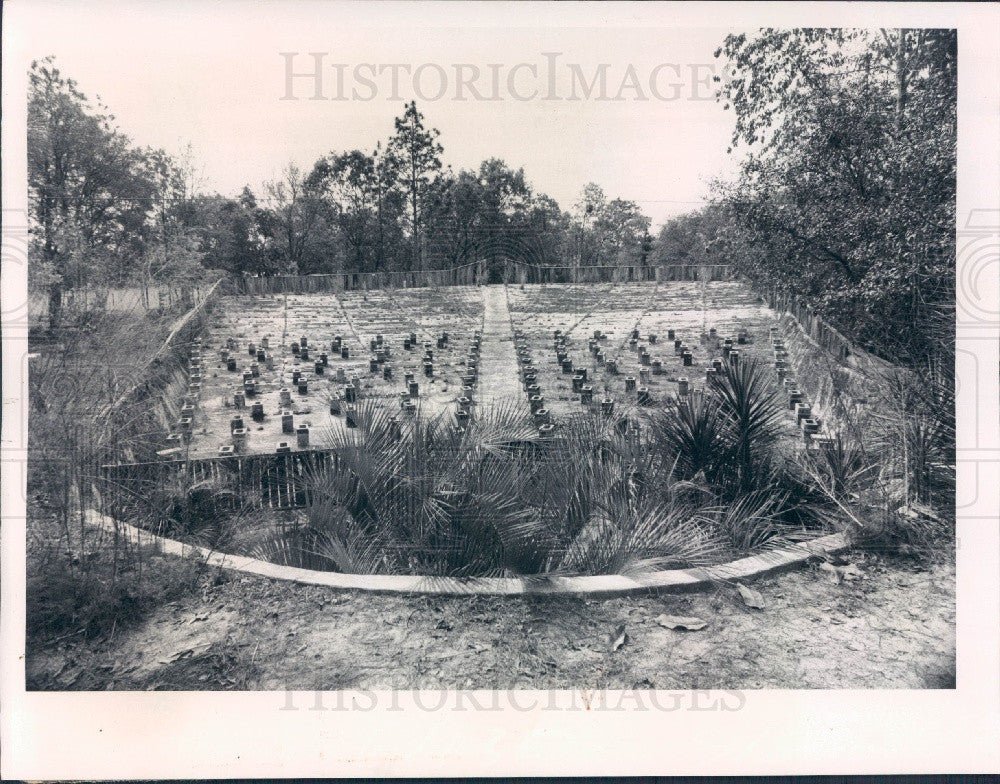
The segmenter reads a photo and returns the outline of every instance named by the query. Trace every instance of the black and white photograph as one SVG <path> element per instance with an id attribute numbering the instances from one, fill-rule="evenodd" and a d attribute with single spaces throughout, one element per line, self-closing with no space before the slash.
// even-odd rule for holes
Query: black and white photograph
<path id="1" fill-rule="evenodd" d="M 22 3 L 4 6 L 3 398 L 5 686 L 27 701 L 53 697 L 138 707 L 153 699 L 250 699 L 275 722 L 396 710 L 404 693 L 415 728 L 448 718 L 478 727 L 489 711 L 643 713 L 647 722 L 749 722 L 758 696 L 854 694 L 856 716 L 890 690 L 944 716 L 997 656 L 997 281 L 1000 259 L 996 116 L 998 6 L 810 4 L 827 10 L 820 25 L 788 4 L 383 3 Z M 953 725 L 949 738 L 997 730 L 997 673 L 976 680 L 984 718 L 977 729 Z M 162 709 L 132 731 L 170 735 L 184 714 Z M 338 746 L 324 774 L 368 769 Z M 466 749 L 427 746 L 438 754 L 460 774 Z M 647 747 L 651 767 L 616 771 L 669 773 L 659 748 Z M 1000 763 L 985 747 L 971 758 L 975 767 Z M 962 647 L 980 657 L 962 671 Z M 979 586 L 966 606 L 958 586 Z"/>

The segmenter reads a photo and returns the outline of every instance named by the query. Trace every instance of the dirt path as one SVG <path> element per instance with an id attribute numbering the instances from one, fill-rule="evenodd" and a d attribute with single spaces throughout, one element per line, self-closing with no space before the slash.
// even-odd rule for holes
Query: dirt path
<path id="1" fill-rule="evenodd" d="M 162 607 L 139 628 L 111 639 L 84 644 L 70 640 L 42 652 L 29 652 L 27 663 L 29 689 L 205 689 L 482 688 L 748 689 L 771 688 L 953 688 L 955 680 L 954 563 L 918 568 L 913 562 L 853 552 L 844 581 L 815 565 L 754 583 L 764 598 L 765 610 L 749 610 L 732 586 L 721 585 L 713 592 L 676 596 L 647 596 L 605 600 L 406 597 L 340 592 L 218 572 L 208 575 L 199 595 Z M 699 617 L 708 625 L 700 631 L 675 631 L 657 621 L 663 614 Z M 622 623 L 628 638 L 617 649 L 613 642 Z"/>
<path id="2" fill-rule="evenodd" d="M 479 365 L 481 394 L 484 402 L 501 402 L 509 406 L 515 406 L 528 417 L 530 408 L 520 386 L 516 350 L 514 344 L 506 286 L 500 284 L 482 287 L 484 306 L 483 335 Z"/>

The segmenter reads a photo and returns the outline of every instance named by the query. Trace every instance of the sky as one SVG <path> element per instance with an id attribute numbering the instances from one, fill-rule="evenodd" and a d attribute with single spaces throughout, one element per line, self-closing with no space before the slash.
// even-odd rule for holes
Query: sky
<path id="1" fill-rule="evenodd" d="M 703 205 L 711 178 L 731 176 L 736 162 L 726 153 L 734 119 L 713 97 L 712 74 L 723 66 L 712 54 L 728 32 L 727 28 L 679 27 L 667 13 L 617 14 L 612 21 L 596 6 L 560 16 L 496 4 L 411 6 L 387 3 L 363 6 L 316 2 L 274 3 L 169 3 L 116 6 L 35 2 L 19 26 L 18 50 L 29 59 L 54 54 L 58 65 L 89 97 L 99 96 L 135 143 L 179 154 L 190 144 L 203 189 L 233 196 L 247 183 L 257 191 L 292 161 L 306 170 L 323 154 L 357 148 L 368 150 L 389 137 L 405 100 L 415 99 L 428 124 L 440 130 L 444 163 L 456 169 L 477 167 L 484 158 L 499 157 L 515 169 L 523 167 L 530 185 L 571 209 L 586 182 L 597 182 L 608 196 L 634 200 L 656 224 Z"/>

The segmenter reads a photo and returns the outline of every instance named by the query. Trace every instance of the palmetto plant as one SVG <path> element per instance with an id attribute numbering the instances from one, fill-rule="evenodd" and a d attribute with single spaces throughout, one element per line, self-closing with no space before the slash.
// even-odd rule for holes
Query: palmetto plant
<path id="1" fill-rule="evenodd" d="M 585 414 L 562 421 L 554 438 L 541 439 L 520 410 L 509 406 L 477 407 L 465 430 L 456 429 L 450 413 L 395 418 L 371 401 L 358 407 L 355 427 L 329 434 L 338 459 L 307 477 L 311 504 L 304 527 L 270 548 L 280 561 L 346 572 L 462 577 L 552 574 L 603 574 L 708 564 L 729 553 L 756 550 L 800 523 L 800 507 L 809 496 L 801 482 L 775 466 L 771 450 L 778 436 L 779 408 L 759 366 L 750 362 L 726 368 L 710 391 L 671 400 L 663 411 L 650 415 L 643 439 L 624 419 L 636 416 L 636 411 L 610 418 Z"/>
<path id="2" fill-rule="evenodd" d="M 622 435 L 612 422 L 587 415 L 561 425 L 559 437 L 542 442 L 518 410 L 501 406 L 478 411 L 463 434 L 456 431 L 447 414 L 393 422 L 380 408 L 369 404 L 359 407 L 356 427 L 333 436 L 339 458 L 333 467 L 317 470 L 307 478 L 312 502 L 305 525 L 258 548 L 257 555 L 286 564 L 346 572 L 412 574 L 454 577 L 557 573 L 607 573 L 708 563 L 721 552 L 720 538 L 700 516 L 689 483 L 675 479 L 660 456 L 640 448 L 634 436 Z"/>
<path id="3" fill-rule="evenodd" d="M 634 436 L 622 433 L 615 420 L 583 416 L 568 424 L 537 473 L 545 481 L 545 489 L 553 488 L 552 505 L 558 524 L 548 531 L 560 542 L 559 552 L 553 552 L 550 570 L 568 573 L 606 574 L 698 565 L 710 562 L 720 554 L 719 541 L 696 513 L 705 496 L 689 482 L 674 478 L 671 465 L 664 462 L 659 454 L 644 447 Z"/>
<path id="4" fill-rule="evenodd" d="M 853 440 L 838 432 L 829 448 L 807 454 L 805 459 L 817 482 L 829 490 L 831 495 L 839 499 L 847 499 L 849 495 L 865 488 L 877 475 L 877 466 L 873 465 L 865 450 Z"/>
<path id="5" fill-rule="evenodd" d="M 494 574 L 535 570 L 541 557 L 537 533 L 519 491 L 527 480 L 527 470 L 534 454 L 535 432 L 513 408 L 493 408 L 473 418 L 464 434 L 454 428 L 449 414 L 427 417 L 418 415 L 403 422 L 395 422 L 374 404 L 359 407 L 356 429 L 342 431 L 333 437 L 339 460 L 335 468 L 320 471 L 309 478 L 314 501 L 309 513 L 309 527 L 321 535 L 319 545 L 344 571 L 372 570 L 434 575 Z"/>
<path id="6" fill-rule="evenodd" d="M 777 394 L 766 374 L 765 368 L 754 359 L 745 359 L 736 364 L 726 361 L 713 387 L 723 422 L 727 452 L 727 462 L 734 472 L 734 484 L 742 494 L 753 490 L 762 476 L 770 470 L 768 454 L 780 435 L 781 409 Z"/>
<path id="7" fill-rule="evenodd" d="M 675 397 L 667 399 L 665 407 L 650 418 L 650 422 L 654 447 L 660 451 L 666 461 L 673 463 L 676 476 L 683 479 L 692 480 L 698 477 L 712 484 L 716 483 L 727 469 L 728 449 L 720 406 L 714 395 L 696 391 L 685 397 Z"/>
<path id="8" fill-rule="evenodd" d="M 675 475 L 683 479 L 703 481 L 725 499 L 734 499 L 752 491 L 762 483 L 771 471 L 771 450 L 779 437 L 781 411 L 776 394 L 762 366 L 751 359 L 737 364 L 725 363 L 719 376 L 708 390 L 670 399 L 663 410 L 650 418 L 653 448 L 659 452 L 664 460 L 673 462 Z"/>

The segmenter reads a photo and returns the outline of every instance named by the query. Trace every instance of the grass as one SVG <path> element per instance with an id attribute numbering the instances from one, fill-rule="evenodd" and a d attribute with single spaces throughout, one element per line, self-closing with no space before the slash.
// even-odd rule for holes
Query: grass
<path id="1" fill-rule="evenodd" d="M 30 430 L 28 460 L 27 627 L 29 642 L 50 640 L 65 635 L 103 636 L 140 622 L 151 609 L 194 588 L 200 568 L 196 562 L 166 558 L 88 526 L 83 511 L 99 506 L 101 499 L 93 490 L 101 481 L 101 465 L 153 443 L 153 419 L 148 398 L 122 407 L 114 419 L 94 416 L 141 380 L 139 370 L 160 347 L 180 313 L 92 313 L 64 326 L 51 342 L 41 345 L 29 368 Z M 171 364 L 172 357 L 162 356 L 147 379 L 154 388 L 156 375 Z"/>
<path id="2" fill-rule="evenodd" d="M 198 585 L 203 566 L 197 561 L 161 555 L 147 548 L 125 550 L 123 544 L 115 544 L 91 531 L 82 545 L 75 536 L 68 545 L 55 532 L 60 524 L 50 515 L 41 518 L 36 509 L 29 512 L 29 525 L 33 533 L 27 563 L 27 589 L 26 628 L 28 641 L 42 643 L 66 636 L 105 637 L 134 626 L 143 620 L 150 611 L 191 591 Z M 46 537 L 39 532 L 44 528 L 54 532 Z"/>

